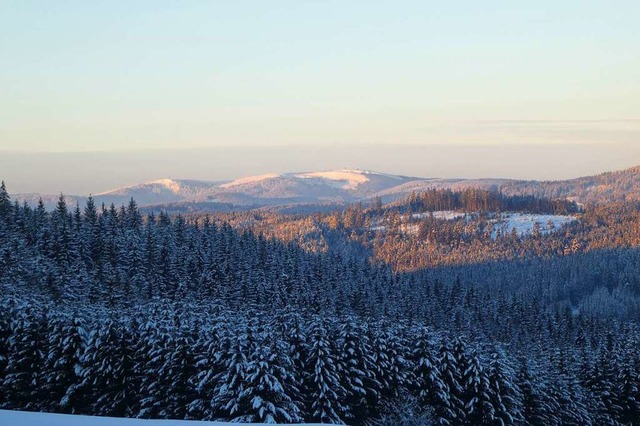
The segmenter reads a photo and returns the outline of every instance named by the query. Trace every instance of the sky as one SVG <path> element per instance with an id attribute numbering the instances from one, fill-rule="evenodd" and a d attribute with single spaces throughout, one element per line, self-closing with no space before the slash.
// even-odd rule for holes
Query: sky
<path id="1" fill-rule="evenodd" d="M 560 178 L 598 169 L 616 168 L 640 163 L 636 147 L 640 140 L 640 1 L 539 1 L 535 2 L 409 1 L 117 1 L 111 2 L 0 0 L 0 157 L 0 178 L 18 180 L 13 186 L 30 191 L 48 190 L 57 159 L 64 158 L 72 168 L 81 166 L 72 159 L 98 159 L 99 168 L 130 163 L 107 183 L 97 173 L 74 177 L 89 180 L 85 186 L 107 186 L 124 181 L 198 173 L 203 151 L 210 162 L 210 179 L 221 179 L 219 170 L 228 170 L 228 178 L 261 173 L 264 168 L 315 169 L 310 161 L 317 157 L 319 167 L 341 162 L 381 165 L 386 170 L 472 177 L 486 172 L 513 177 Z M 420 168 L 427 160 L 414 155 L 388 164 L 379 164 L 385 152 L 452 152 L 451 159 L 443 154 L 437 170 Z M 504 153 L 490 169 L 460 155 L 470 152 Z M 570 157 L 553 169 L 538 165 L 555 152 L 572 152 L 582 161 L 573 165 Z M 189 157 L 180 168 L 168 164 L 161 170 L 144 158 Z M 223 153 L 241 152 L 250 157 L 283 155 L 277 162 L 243 161 Z M 81 190 L 67 169 L 68 178 L 57 183 L 62 191 Z M 542 155 L 528 165 L 519 154 L 532 148 Z M 359 158 L 333 158 L 340 150 L 363 154 Z"/>

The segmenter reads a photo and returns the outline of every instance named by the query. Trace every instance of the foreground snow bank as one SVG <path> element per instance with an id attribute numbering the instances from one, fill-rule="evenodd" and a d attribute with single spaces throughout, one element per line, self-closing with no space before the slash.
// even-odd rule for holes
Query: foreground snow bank
<path id="1" fill-rule="evenodd" d="M 232 423 L 177 420 L 155 420 L 133 419 L 87 416 L 27 412 L 0 410 L 0 425 L 13 426 L 218 426 L 243 425 L 239 423 Z"/>

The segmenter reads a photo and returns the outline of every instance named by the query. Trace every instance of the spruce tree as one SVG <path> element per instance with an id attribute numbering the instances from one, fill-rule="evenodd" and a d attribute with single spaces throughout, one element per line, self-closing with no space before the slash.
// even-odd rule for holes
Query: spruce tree
<path id="1" fill-rule="evenodd" d="M 11 201 L 10 196 L 6 188 L 4 180 L 0 184 L 0 220 L 6 219 L 9 215 L 12 209 Z"/>
<path id="2" fill-rule="evenodd" d="M 27 306 L 15 312 L 11 327 L 11 335 L 8 341 L 8 356 L 5 375 L 2 385 L 4 393 L 4 408 L 16 410 L 37 411 L 44 408 L 44 379 L 43 375 L 45 355 L 47 350 L 46 341 L 47 326 L 46 317 L 31 307 Z"/>
<path id="3" fill-rule="evenodd" d="M 621 409 L 618 417 L 618 421 L 623 424 L 632 424 L 640 418 L 640 371 L 636 362 L 632 360 L 628 360 L 620 370 L 618 376 L 619 396 Z"/>
<path id="4" fill-rule="evenodd" d="M 533 380 L 526 360 L 522 359 L 520 361 L 520 369 L 517 378 L 517 385 L 522 393 L 522 413 L 524 420 L 527 424 L 545 424 L 545 415 L 547 411 L 542 400 L 542 396 L 539 392 L 537 383 Z"/>
<path id="5" fill-rule="evenodd" d="M 143 418 L 167 418 L 165 410 L 168 384 L 168 378 L 163 368 L 168 361 L 170 349 L 169 345 L 170 335 L 166 325 L 160 320 L 148 322 L 142 327 L 137 346 L 134 350 L 134 369 L 141 394 L 140 405 L 137 416 Z"/>
<path id="6" fill-rule="evenodd" d="M 464 394 L 465 412 L 463 422 L 470 425 L 489 424 L 502 421 L 495 417 L 495 409 L 492 403 L 490 385 L 488 376 L 480 361 L 478 354 L 474 352 L 470 354 L 467 367 L 463 374 L 462 381 Z"/>
<path id="7" fill-rule="evenodd" d="M 489 379 L 491 403 L 495 412 L 494 417 L 497 421 L 504 425 L 517 424 L 523 422 L 522 411 L 522 394 L 516 383 L 516 379 L 515 374 L 508 361 L 504 349 L 497 346 L 491 351 L 488 372 Z"/>
<path id="8" fill-rule="evenodd" d="M 312 325 L 310 336 L 310 346 L 308 358 L 305 363 L 307 368 L 305 375 L 305 387 L 310 403 L 308 410 L 308 421 L 325 423 L 342 424 L 347 413 L 343 402 L 347 392 L 341 383 L 339 365 L 333 348 L 328 338 L 328 334 L 325 325 L 318 321 Z"/>
<path id="9" fill-rule="evenodd" d="M 438 351 L 437 366 L 440 376 L 446 389 L 438 395 L 439 399 L 435 406 L 435 414 L 441 424 L 460 424 L 464 421 L 465 409 L 463 396 L 462 375 L 458 362 L 453 353 L 453 350 L 447 338 L 443 338 Z"/>
<path id="10" fill-rule="evenodd" d="M 91 412 L 96 415 L 118 417 L 125 417 L 131 414 L 131 408 L 136 404 L 136 391 L 133 387 L 134 381 L 133 377 L 134 368 L 132 358 L 132 352 L 128 335 L 122 324 L 110 319 L 89 334 L 86 350 L 83 356 L 83 376 L 82 389 L 89 394 Z"/>
<path id="11" fill-rule="evenodd" d="M 189 412 L 189 404 L 198 397 L 194 384 L 192 380 L 195 373 L 195 363 L 193 351 L 194 342 L 192 338 L 186 331 L 179 328 L 174 333 L 177 335 L 169 340 L 167 345 L 168 351 L 163 364 L 157 373 L 163 378 L 167 385 L 164 389 L 164 406 L 160 412 L 162 418 L 179 419 L 184 419 L 188 418 Z"/>
<path id="12" fill-rule="evenodd" d="M 369 417 L 374 413 L 382 397 L 382 385 L 377 378 L 374 352 L 373 347 L 365 330 L 361 328 L 353 317 L 346 317 L 339 330 L 339 344 L 341 356 L 340 361 L 344 379 L 343 386 L 347 393 L 345 404 L 350 407 L 349 414 L 351 421 L 358 422 Z"/>
<path id="13" fill-rule="evenodd" d="M 414 348 L 411 355 L 413 360 L 412 383 L 411 390 L 417 395 L 417 402 L 421 407 L 436 406 L 442 401 L 446 400 L 447 395 L 443 392 L 447 392 L 446 386 L 443 382 L 436 364 L 437 364 L 434 353 L 434 349 L 430 340 L 431 336 L 424 330 L 421 329 L 414 343 Z"/>
<path id="14" fill-rule="evenodd" d="M 212 400 L 210 409 L 212 413 L 220 413 L 219 420 L 228 421 L 238 418 L 242 418 L 250 409 L 250 403 L 245 399 L 246 391 L 248 361 L 247 354 L 250 354 L 255 349 L 254 344 L 251 327 L 250 325 L 245 325 L 245 333 L 240 333 L 236 336 L 227 353 L 221 354 L 224 368 L 215 378 L 216 386 Z"/>
<path id="15" fill-rule="evenodd" d="M 301 391 L 296 387 L 295 376 L 291 373 L 292 367 L 291 360 L 284 354 L 285 349 L 276 344 L 272 337 L 268 336 L 255 347 L 252 355 L 248 362 L 246 374 L 245 391 L 239 398 L 238 405 L 247 407 L 247 411 L 242 415 L 231 419 L 235 421 L 265 423 L 297 423 L 302 421 L 301 404 L 298 395 Z"/>
<path id="16" fill-rule="evenodd" d="M 47 405 L 54 411 L 68 413 L 79 413 L 83 411 L 83 397 L 79 389 L 82 379 L 81 375 L 82 371 L 81 362 L 85 347 L 85 340 L 84 331 L 77 314 L 71 318 L 61 317 L 54 318 L 51 322 L 48 339 L 48 351 L 45 363 L 44 386 L 46 390 Z"/>

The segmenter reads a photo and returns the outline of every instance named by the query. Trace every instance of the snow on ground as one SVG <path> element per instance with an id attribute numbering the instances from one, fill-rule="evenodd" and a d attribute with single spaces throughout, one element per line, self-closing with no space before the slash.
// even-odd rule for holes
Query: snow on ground
<path id="1" fill-rule="evenodd" d="M 356 189 L 360 185 L 370 181 L 370 178 L 366 174 L 350 170 L 336 170 L 338 171 L 315 172 L 305 173 L 294 175 L 297 177 L 305 179 L 319 178 L 330 181 L 328 182 L 341 189 L 348 190 Z"/>
<path id="2" fill-rule="evenodd" d="M 400 227 L 400 231 L 407 234 L 417 234 L 419 230 L 419 225 L 417 224 L 401 224 Z"/>
<path id="3" fill-rule="evenodd" d="M 378 173 L 361 170 L 346 170 L 332 170 L 324 172 L 317 172 L 299 173 L 293 176 L 303 179 L 317 179 L 328 185 L 347 191 L 357 190 L 360 185 L 372 182 L 371 178 L 381 176 L 386 178 L 401 179 L 399 176 L 383 175 Z"/>
<path id="4" fill-rule="evenodd" d="M 181 184 L 178 182 L 171 179 L 159 179 L 152 181 L 135 185 L 123 187 L 95 194 L 96 197 L 115 195 L 128 195 L 132 193 L 132 191 L 149 191 L 156 194 L 164 190 L 168 191 L 174 194 L 178 194 L 181 189 Z"/>
<path id="5" fill-rule="evenodd" d="M 263 174 L 265 175 L 254 176 L 237 179 L 227 183 L 220 185 L 221 188 L 227 188 L 244 185 L 258 182 L 269 179 L 275 178 L 281 176 L 277 174 Z"/>
<path id="6" fill-rule="evenodd" d="M 150 182 L 151 183 L 160 185 L 177 194 L 179 192 L 180 192 L 181 187 L 180 183 L 175 181 L 171 179 L 161 179 Z"/>
<path id="7" fill-rule="evenodd" d="M 232 423 L 197 421 L 177 420 L 156 420 L 134 419 L 88 416 L 27 412 L 0 410 L 0 425 L 7 426 L 215 426 L 227 426 L 236 425 L 241 426 L 241 423 Z"/>
<path id="8" fill-rule="evenodd" d="M 224 184 L 219 187 L 224 188 L 230 188 L 244 185 L 248 185 L 270 179 L 282 177 L 282 178 L 315 179 L 325 184 L 344 190 L 354 190 L 361 185 L 370 182 L 372 176 L 377 175 L 400 180 L 403 178 L 396 176 L 379 174 L 374 172 L 355 170 L 346 170 L 339 170 L 316 172 L 295 173 L 275 174 L 270 174 L 241 178 Z"/>
<path id="9" fill-rule="evenodd" d="M 541 234 L 548 234 L 557 230 L 567 224 L 577 220 L 574 216 L 552 215 L 533 214 L 517 213 L 502 213 L 500 217 L 492 220 L 493 226 L 493 233 L 492 237 L 495 238 L 498 229 L 501 229 L 503 234 L 511 233 L 514 228 L 517 234 L 521 236 L 531 235 L 537 222 L 539 225 Z"/>
<path id="10" fill-rule="evenodd" d="M 534 214 L 511 212 L 513 213 L 501 213 L 490 220 L 493 228 L 492 238 L 496 239 L 498 230 L 504 235 L 510 234 L 514 228 L 519 236 L 527 236 L 532 234 L 537 222 L 539 225 L 540 233 L 544 235 L 557 231 L 566 225 L 579 219 L 573 216 L 557 215 Z M 462 218 L 474 218 L 478 213 L 468 213 L 452 211 L 436 211 L 431 213 L 431 212 L 412 214 L 411 219 L 421 219 L 428 217 L 432 214 L 435 219 L 444 220 L 454 220 Z M 404 223 L 400 225 L 399 231 L 408 234 L 416 234 L 419 229 L 419 224 L 415 223 Z M 372 231 L 386 231 L 386 226 L 377 224 L 369 229 Z M 406 220 L 407 216 L 403 216 L 401 219 Z"/>
<path id="11" fill-rule="evenodd" d="M 465 217 L 467 213 L 461 212 L 452 211 L 446 210 L 448 211 L 438 211 L 422 213 L 416 213 L 412 215 L 412 218 L 420 219 L 423 218 L 428 217 L 432 214 L 435 219 L 446 220 L 453 220 Z"/>

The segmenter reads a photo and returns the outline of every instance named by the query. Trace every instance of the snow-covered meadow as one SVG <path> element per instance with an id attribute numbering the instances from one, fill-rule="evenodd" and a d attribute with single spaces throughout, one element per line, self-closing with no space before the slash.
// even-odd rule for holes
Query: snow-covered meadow
<path id="1" fill-rule="evenodd" d="M 495 238 L 499 229 L 504 234 L 511 233 L 514 229 L 518 236 L 527 236 L 532 234 L 538 223 L 539 232 L 544 235 L 548 234 L 555 231 L 572 222 L 577 220 L 575 216 L 557 215 L 531 214 L 522 213 L 502 213 L 491 221 L 493 225 L 493 232 L 492 237 Z"/>
<path id="2" fill-rule="evenodd" d="M 433 215 L 433 219 L 446 220 L 453 220 L 465 217 L 467 213 L 448 210 L 444 211 L 438 211 L 423 213 L 418 213 L 412 214 L 412 218 L 417 219 L 421 219 Z"/>
<path id="3" fill-rule="evenodd" d="M 516 212 L 504 212 L 491 215 L 489 221 L 492 227 L 491 237 L 495 239 L 500 231 L 504 235 L 510 234 L 514 229 L 518 236 L 523 237 L 532 235 L 537 227 L 541 235 L 546 235 L 559 230 L 566 225 L 578 220 L 575 216 L 566 215 L 536 214 Z M 412 214 L 410 218 L 411 222 L 401 224 L 399 230 L 406 234 L 416 234 L 419 229 L 418 221 L 428 217 L 432 217 L 437 220 L 444 220 L 448 221 L 455 220 L 464 219 L 468 222 L 478 217 L 478 213 L 468 213 L 450 210 L 438 211 Z M 372 231 L 376 231 L 383 232 L 387 230 L 387 226 L 379 223 L 369 228 Z M 407 221 L 407 215 L 400 218 L 404 221 Z"/>

